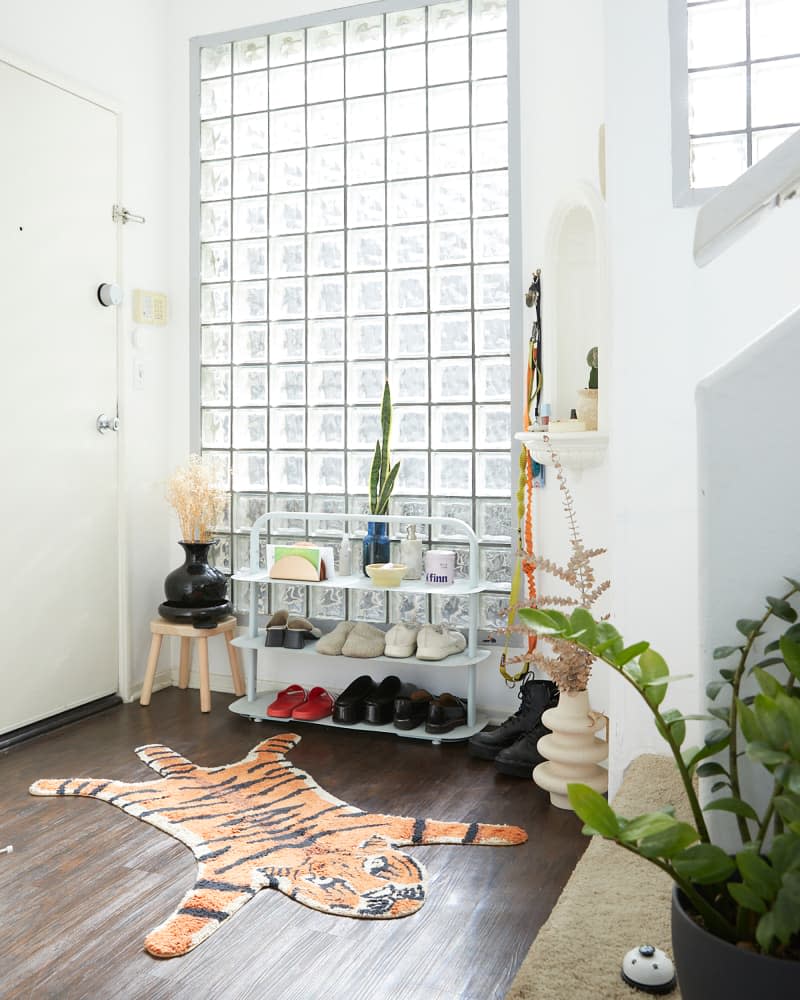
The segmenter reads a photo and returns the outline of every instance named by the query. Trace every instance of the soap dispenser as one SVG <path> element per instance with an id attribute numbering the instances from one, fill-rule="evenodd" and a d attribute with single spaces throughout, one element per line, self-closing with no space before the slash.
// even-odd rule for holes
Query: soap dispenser
<path id="1" fill-rule="evenodd" d="M 413 523 L 407 527 L 407 538 L 402 540 L 400 544 L 400 563 L 407 567 L 403 578 L 407 580 L 417 580 L 422 577 L 423 569 L 423 549 L 422 542 L 416 538 L 416 527 Z"/>

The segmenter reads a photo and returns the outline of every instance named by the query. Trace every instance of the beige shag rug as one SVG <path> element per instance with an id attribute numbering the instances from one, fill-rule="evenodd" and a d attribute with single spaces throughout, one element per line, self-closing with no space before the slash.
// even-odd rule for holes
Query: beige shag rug
<path id="1" fill-rule="evenodd" d="M 596 836 L 580 860 L 546 923 L 542 927 L 506 995 L 506 1000 L 633 1000 L 647 996 L 622 982 L 620 972 L 623 955 L 631 948 L 648 942 L 672 955 L 670 923 L 671 879 L 651 864 Z M 672 759 L 654 755 L 642 755 L 630 765 L 613 804 L 616 812 L 629 817 L 673 803 L 680 818 L 689 819 L 687 802 Z M 668 996 L 673 1000 L 680 1000 L 678 988 Z"/>

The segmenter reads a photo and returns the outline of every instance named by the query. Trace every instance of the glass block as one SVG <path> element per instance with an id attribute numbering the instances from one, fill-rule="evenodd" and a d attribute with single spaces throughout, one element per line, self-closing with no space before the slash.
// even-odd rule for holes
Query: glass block
<path id="1" fill-rule="evenodd" d="M 465 37 L 433 42 L 428 45 L 428 82 L 429 86 L 463 81 L 469 79 L 469 40 Z"/>
<path id="2" fill-rule="evenodd" d="M 385 623 L 387 615 L 387 594 L 381 591 L 351 591 L 350 595 L 351 609 L 351 619 L 358 621 L 364 621 L 372 623 Z"/>
<path id="3" fill-rule="evenodd" d="M 388 94 L 386 98 L 386 132 L 389 136 L 404 134 L 417 133 L 426 128 L 427 100 L 428 93 L 423 89 L 417 89 Z"/>
<path id="4" fill-rule="evenodd" d="M 385 247 L 386 237 L 384 228 L 371 228 L 373 229 L 351 230 L 348 234 L 348 271 L 361 271 L 385 268 L 386 259 L 385 254 Z"/>
<path id="5" fill-rule="evenodd" d="M 234 369 L 233 404 L 238 407 L 243 406 L 266 405 L 268 400 L 267 381 L 267 371 L 265 367 L 242 366 Z"/>
<path id="6" fill-rule="evenodd" d="M 753 126 L 779 125 L 800 120 L 800 58 L 778 60 L 773 63 L 756 64 L 751 67 L 751 105 Z"/>
<path id="7" fill-rule="evenodd" d="M 430 221 L 458 218 L 464 218 L 470 216 L 470 179 L 467 174 L 448 176 L 432 178 L 429 183 L 430 197 Z"/>
<path id="8" fill-rule="evenodd" d="M 342 101 L 333 101 L 328 103 L 309 106 L 307 110 L 307 139 L 309 147 L 344 142 L 344 106 Z"/>
<path id="9" fill-rule="evenodd" d="M 321 26 L 307 28 L 307 60 L 323 59 L 341 55 L 343 51 L 343 26 L 340 22 Z"/>
<path id="10" fill-rule="evenodd" d="M 436 450 L 456 450 L 471 449 L 473 445 L 472 430 L 472 408 L 468 406 L 433 406 L 432 411 L 432 447 Z"/>
<path id="11" fill-rule="evenodd" d="M 479 126 L 472 129 L 472 159 L 473 167 L 476 171 L 487 170 L 508 166 L 508 127 L 504 124 Z"/>
<path id="12" fill-rule="evenodd" d="M 470 110 L 469 83 L 458 84 L 433 88 L 428 92 L 429 106 L 429 129 L 434 130 L 470 125 Z"/>
<path id="13" fill-rule="evenodd" d="M 231 81 L 229 77 L 202 81 L 200 91 L 200 115 L 201 119 L 213 118 L 230 115 L 231 111 Z"/>
<path id="14" fill-rule="evenodd" d="M 340 57 L 310 64 L 305 68 L 306 78 L 306 99 L 309 104 L 336 99 L 341 99 L 344 95 L 344 61 Z"/>
<path id="15" fill-rule="evenodd" d="M 420 312 L 427 310 L 427 271 L 423 269 L 394 272 L 389 272 L 389 293 L 388 310 L 390 314 Z"/>
<path id="16" fill-rule="evenodd" d="M 462 221 L 449 221 L 432 224 L 430 228 L 430 238 L 431 266 L 469 262 L 471 258 L 470 224 L 468 220 Z"/>
<path id="17" fill-rule="evenodd" d="M 320 448 L 331 449 L 345 449 L 345 412 L 344 408 L 313 407 L 309 409 L 309 439 L 314 449 Z M 342 478 L 341 486 L 345 485 Z M 324 493 L 324 488 L 319 489 Z"/>
<path id="18" fill-rule="evenodd" d="M 270 222 L 269 231 L 271 236 L 302 232 L 305 228 L 305 196 L 300 193 L 270 195 Z"/>
<path id="19" fill-rule="evenodd" d="M 306 487 L 305 458 L 305 451 L 293 452 L 271 451 L 269 458 L 269 467 L 270 487 L 272 491 L 281 493 L 290 492 L 305 491 Z"/>
<path id="20" fill-rule="evenodd" d="M 354 143 L 348 142 L 346 150 L 347 162 L 347 178 L 349 183 L 354 184 L 366 183 L 383 180 L 385 175 L 385 165 L 384 144 L 383 140 L 370 140 Z"/>
<path id="21" fill-rule="evenodd" d="M 206 282 L 224 281 L 230 279 L 231 274 L 230 257 L 230 243 L 215 243 L 203 244 L 201 248 L 201 281 Z"/>
<path id="22" fill-rule="evenodd" d="M 380 407 L 368 406 L 354 406 L 347 409 L 347 426 L 348 448 L 363 449 L 374 448 L 375 442 L 381 439 Z"/>
<path id="23" fill-rule="evenodd" d="M 245 324 L 234 326 L 233 331 L 233 362 L 238 365 L 256 362 L 267 362 L 267 329 L 266 324 Z"/>
<path id="24" fill-rule="evenodd" d="M 753 163 L 757 162 L 767 155 L 787 138 L 796 132 L 797 128 L 791 127 L 783 129 L 776 129 L 754 132 L 752 138 L 752 147 Z"/>
<path id="25" fill-rule="evenodd" d="M 305 103 L 305 87 L 306 73 L 304 64 L 294 65 L 271 69 L 269 73 L 269 109 L 278 109 L 298 106 Z"/>
<path id="26" fill-rule="evenodd" d="M 405 593 L 394 591 L 389 592 L 389 618 L 392 623 L 405 622 L 415 622 L 421 625 L 429 622 L 428 602 L 427 595 L 423 594 Z"/>
<path id="27" fill-rule="evenodd" d="M 301 361 L 305 360 L 305 324 L 301 322 L 276 322 L 270 324 L 270 346 L 271 362 L 278 363 Z"/>
<path id="28" fill-rule="evenodd" d="M 508 501 L 501 501 L 486 499 L 482 499 L 477 501 L 477 532 L 480 537 L 486 539 L 506 539 L 510 540 L 513 528 L 512 519 L 512 504 Z"/>
<path id="29" fill-rule="evenodd" d="M 474 496 L 473 477 L 473 457 L 471 452 L 446 452 L 438 453 L 434 452 L 431 456 L 432 470 L 432 493 L 441 496 Z"/>
<path id="30" fill-rule="evenodd" d="M 231 370 L 229 366 L 203 366 L 201 370 L 201 385 L 200 400 L 202 406 L 212 406 L 229 405 L 231 401 Z"/>
<path id="31" fill-rule="evenodd" d="M 727 0 L 720 2 L 688 8 L 688 68 L 717 66 L 742 61 L 746 58 L 746 29 L 744 0 Z"/>
<path id="32" fill-rule="evenodd" d="M 347 211 L 348 227 L 355 227 L 383 225 L 385 220 L 385 188 L 383 184 L 369 184 L 348 188 L 347 199 Z"/>
<path id="33" fill-rule="evenodd" d="M 410 360 L 403 359 L 389 362 L 389 379 L 392 390 L 393 403 L 427 403 L 429 399 L 428 376 L 428 361 Z"/>
<path id="34" fill-rule="evenodd" d="M 383 362 L 358 362 L 347 365 L 348 383 L 348 404 L 381 403 L 385 380 L 385 366 Z"/>
<path id="35" fill-rule="evenodd" d="M 302 517 L 275 517 L 270 522 L 270 531 L 275 542 L 281 542 L 274 536 L 280 533 L 307 535 L 306 523 Z M 284 512 L 288 513 L 303 512 L 306 506 L 306 498 L 302 495 L 281 495 L 271 494 L 270 499 L 270 509 L 274 512 Z"/>
<path id="36" fill-rule="evenodd" d="M 438 359 L 431 362 L 431 394 L 433 402 L 472 402 L 472 359 Z"/>
<path id="37" fill-rule="evenodd" d="M 450 38 L 467 34 L 469 29 L 467 0 L 447 0 L 447 2 L 433 4 L 428 9 L 428 38 L 433 39 Z"/>
<path id="38" fill-rule="evenodd" d="M 308 292 L 309 296 L 308 309 L 308 316 L 314 318 L 340 316 L 344 314 L 344 278 L 340 274 L 321 277 L 312 277 L 308 279 Z"/>
<path id="39" fill-rule="evenodd" d="M 305 175 L 306 155 L 304 151 L 273 153 L 269 158 L 269 170 L 270 190 L 275 194 L 283 192 L 298 191 L 305 188 Z"/>
<path id="40" fill-rule="evenodd" d="M 385 322 L 383 317 L 373 319 L 359 317 L 348 320 L 347 356 L 348 360 L 378 358 L 383 359 L 385 355 Z"/>
<path id="41" fill-rule="evenodd" d="M 374 448 L 374 442 L 371 451 L 360 452 L 348 450 L 347 461 L 348 491 L 352 493 L 367 493 Z M 357 530 L 366 530 L 366 523 L 362 529 L 358 529 L 351 521 L 351 537 Z M 356 545 L 352 548 L 355 552 Z"/>
<path id="42" fill-rule="evenodd" d="M 509 257 L 509 226 L 507 217 L 477 220 L 473 224 L 473 258 L 475 262 L 508 261 Z"/>
<path id="43" fill-rule="evenodd" d="M 359 490 L 351 490 L 351 494 L 347 500 L 347 510 L 352 514 L 363 514 L 367 515 L 369 511 L 369 503 L 367 495 L 351 495 L 354 493 L 366 493 L 363 489 Z M 367 516 L 362 520 L 350 520 L 350 532 L 352 537 L 358 534 L 364 534 L 367 530 Z"/>
<path id="44" fill-rule="evenodd" d="M 399 495 L 417 495 L 428 492 L 429 486 L 428 463 L 428 452 L 392 451 L 392 462 L 400 461 L 400 467 L 395 485 L 395 493 Z"/>
<path id="45" fill-rule="evenodd" d="M 468 171 L 470 167 L 470 132 L 466 129 L 452 131 L 440 132 L 431 134 L 429 144 L 429 162 L 431 175 L 444 174 L 462 171 Z"/>
<path id="46" fill-rule="evenodd" d="M 243 239 L 267 235 L 268 200 L 264 197 L 239 199 L 233 202 L 233 235 L 235 239 Z"/>
<path id="47" fill-rule="evenodd" d="M 429 415 L 428 408 L 424 406 L 407 406 L 395 404 L 393 405 L 392 424 L 392 444 L 394 448 L 400 447 L 414 449 L 427 449 L 429 442 Z"/>
<path id="48" fill-rule="evenodd" d="M 201 289 L 201 311 L 200 315 L 201 323 L 217 323 L 231 321 L 230 287 L 226 284 L 222 285 L 204 285 Z"/>
<path id="49" fill-rule="evenodd" d="M 354 141 L 379 137 L 385 135 L 384 112 L 384 96 L 378 97 L 365 97 L 346 100 L 347 136 L 349 141 Z"/>
<path id="50" fill-rule="evenodd" d="M 688 94 L 689 108 L 689 128 L 691 135 L 711 132 L 732 131 L 746 128 L 746 71 L 744 67 L 733 67 L 714 71 L 690 73 Z"/>
<path id="51" fill-rule="evenodd" d="M 259 36 L 234 43 L 234 72 L 241 73 L 265 68 L 268 63 L 268 39 L 263 36 Z"/>
<path id="52" fill-rule="evenodd" d="M 692 188 L 720 187 L 728 184 L 747 169 L 747 142 L 745 134 L 731 135 L 690 140 L 690 170 L 691 184 Z"/>
<path id="53" fill-rule="evenodd" d="M 281 408 L 271 407 L 269 413 L 270 449 L 293 449 L 304 448 L 306 444 L 306 417 L 305 410 L 299 407 L 287 408 Z"/>
<path id="54" fill-rule="evenodd" d="M 472 7 L 472 32 L 475 33 L 499 30 L 505 28 L 507 23 L 507 7 L 506 0 L 473 0 Z"/>
<path id="55" fill-rule="evenodd" d="M 303 236 L 290 236 L 269 239 L 269 272 L 272 277 L 279 277 L 300 276 L 305 274 L 305 241 Z M 235 244 L 235 247 L 244 247 L 248 244 Z M 266 241 L 259 241 L 259 244 L 266 244 Z"/>
<path id="56" fill-rule="evenodd" d="M 314 513 L 333 514 L 346 512 L 346 499 L 341 496 L 323 496 L 313 495 L 310 499 L 310 505 L 309 510 Z M 327 535 L 332 534 L 340 534 L 346 530 L 346 521 L 337 519 L 316 519 L 309 522 L 309 531 L 315 534 Z"/>
<path id="57" fill-rule="evenodd" d="M 288 405 L 298 405 L 306 403 L 305 380 L 305 367 L 301 365 L 275 365 L 270 368 L 270 384 L 271 404 L 276 407 Z"/>
<path id="58" fill-rule="evenodd" d="M 388 183 L 387 204 L 388 222 L 393 223 L 416 222 L 426 221 L 427 216 L 427 182 L 423 179 L 417 180 L 396 181 Z"/>
<path id="59" fill-rule="evenodd" d="M 471 305 L 471 276 L 469 267 L 451 267 L 445 268 L 430 269 L 430 293 L 432 310 L 458 310 L 469 309 Z"/>
<path id="60" fill-rule="evenodd" d="M 347 56 L 345 77 L 346 81 L 346 97 L 356 97 L 373 94 L 382 94 L 384 90 L 384 51 L 374 51 Z"/>
<path id="61" fill-rule="evenodd" d="M 509 452 L 498 453 L 478 452 L 476 462 L 476 492 L 483 496 L 509 496 L 511 489 L 511 465 Z"/>
<path id="62" fill-rule="evenodd" d="M 270 608 L 273 612 L 279 609 L 286 609 L 291 615 L 305 616 L 308 588 L 302 584 L 288 583 L 278 584 L 273 582 L 270 586 Z"/>
<path id="63" fill-rule="evenodd" d="M 234 322 L 254 322 L 267 319 L 267 281 L 253 282 L 234 282 L 233 287 L 233 306 L 232 313 Z"/>
<path id="64" fill-rule="evenodd" d="M 475 309 L 505 308 L 509 307 L 509 270 L 507 265 L 483 265 L 474 267 L 475 295 Z"/>
<path id="65" fill-rule="evenodd" d="M 498 311 L 498 312 L 475 313 L 475 355 L 500 354 L 510 354 L 510 318 L 508 312 Z"/>
<path id="66" fill-rule="evenodd" d="M 508 402 L 510 398 L 511 380 L 510 359 L 478 358 L 475 362 L 475 399 L 479 402 Z"/>
<path id="67" fill-rule="evenodd" d="M 382 48 L 384 35 L 383 28 L 383 15 L 355 18 L 345 22 L 345 46 L 348 53 Z"/>
<path id="68" fill-rule="evenodd" d="M 305 57 L 305 32 L 301 29 L 271 35 L 269 39 L 269 61 L 271 66 L 276 66 L 302 62 Z"/>
<path id="69" fill-rule="evenodd" d="M 507 72 L 507 36 L 504 31 L 490 34 L 478 35 L 472 39 L 472 59 L 471 74 L 473 79 L 492 77 L 505 76 Z"/>
<path id="70" fill-rule="evenodd" d="M 511 444 L 511 420 L 510 407 L 505 405 L 492 406 L 479 404 L 476 408 L 476 445 L 477 449 L 494 448 L 500 448 L 509 449 Z"/>
<path id="71" fill-rule="evenodd" d="M 226 490 L 230 490 L 231 482 L 230 451 L 210 451 L 204 450 L 201 455 L 203 464 L 208 467 L 211 473 L 213 483 L 218 486 Z"/>
<path id="72" fill-rule="evenodd" d="M 308 323 L 308 361 L 313 362 L 342 359 L 344 358 L 344 322 L 340 320 L 316 320 Z"/>
<path id="73" fill-rule="evenodd" d="M 426 57 L 425 46 L 420 44 L 387 51 L 386 56 L 386 91 L 391 91 L 425 86 L 427 77 L 426 68 Z"/>
<path id="74" fill-rule="evenodd" d="M 212 121 L 202 122 L 200 130 L 200 156 L 202 160 L 225 158 L 231 156 L 231 124 L 230 119 L 218 119 Z"/>
<path id="75" fill-rule="evenodd" d="M 424 133 L 399 137 L 391 137 L 387 139 L 387 163 L 386 174 L 389 180 L 424 176 L 427 172 L 427 139 Z"/>
<path id="76" fill-rule="evenodd" d="M 336 187 L 344 184 L 344 146 L 339 145 L 308 149 L 308 189 Z"/>
<path id="77" fill-rule="evenodd" d="M 267 409 L 236 409 L 233 415 L 233 447 L 244 449 L 263 447 L 267 447 Z"/>
<path id="78" fill-rule="evenodd" d="M 308 488 L 310 492 L 345 492 L 345 460 L 343 452 L 332 452 L 317 450 L 316 442 L 314 448 L 308 452 Z M 311 413 L 317 413 L 313 409 Z"/>
<path id="79" fill-rule="evenodd" d="M 229 574 L 233 572 L 232 565 L 232 552 L 231 539 L 229 535 L 217 535 L 214 540 L 217 544 L 212 547 L 209 553 L 209 561 L 211 565 L 225 573 Z"/>
<path id="80" fill-rule="evenodd" d="M 472 356 L 472 318 L 470 313 L 449 313 L 442 315 L 434 314 L 431 319 L 431 352 L 434 357 L 449 356 Z"/>
<path id="81" fill-rule="evenodd" d="M 231 359 L 231 328 L 227 325 L 211 325 L 202 327 L 201 334 L 201 361 L 202 365 L 227 364 Z"/>
<path id="82" fill-rule="evenodd" d="M 249 530 L 258 518 L 264 515 L 268 511 L 267 498 L 263 493 L 254 495 L 238 493 L 233 496 L 234 512 L 234 530 Z M 238 565 L 249 565 L 249 558 L 247 558 Z M 249 546 L 245 550 L 249 556 Z"/>
<path id="83" fill-rule="evenodd" d="M 473 85 L 472 92 L 472 125 L 506 121 L 508 117 L 508 105 L 507 82 L 505 78 L 476 81 Z"/>
<path id="84" fill-rule="evenodd" d="M 427 497 L 402 496 L 397 498 L 393 496 L 389 505 L 389 513 L 400 517 L 416 517 L 423 518 L 428 516 L 429 506 L 429 501 Z M 417 537 L 424 540 L 428 538 L 429 526 L 421 522 L 416 525 Z M 407 534 L 404 526 L 397 526 L 398 533 L 402 538 Z"/>
<path id="85" fill-rule="evenodd" d="M 307 198 L 307 206 L 306 227 L 308 231 L 327 231 L 343 229 L 344 223 L 344 188 L 333 188 L 309 192 Z"/>
<path id="86" fill-rule="evenodd" d="M 425 15 L 425 9 L 423 7 L 391 13 L 386 14 L 386 46 L 389 47 L 412 44 L 424 41 L 426 36 Z"/>
<path id="87" fill-rule="evenodd" d="M 460 519 L 468 525 L 472 526 L 472 500 L 451 500 L 433 499 L 432 504 L 432 511 L 434 516 Z M 464 539 L 469 536 L 457 525 L 446 524 L 433 526 L 433 539 L 438 540 Z"/>
<path id="88" fill-rule="evenodd" d="M 234 609 L 236 613 L 249 614 L 250 606 L 250 585 L 236 581 L 232 581 Z M 268 613 L 268 587 L 261 585 L 256 585 L 257 594 L 256 601 L 257 613 L 264 615 Z M 249 552 L 245 549 L 241 549 L 245 557 L 236 564 L 240 567 L 245 567 L 249 565 Z M 235 542 L 240 545 L 248 540 L 236 538 Z"/>
<path id="89" fill-rule="evenodd" d="M 434 594 L 431 598 L 431 605 L 432 623 L 437 624 L 444 624 L 450 627 L 465 629 L 470 625 L 469 598 Z"/>
<path id="90" fill-rule="evenodd" d="M 455 555 L 455 574 L 456 578 L 464 578 L 469 576 L 469 547 L 453 545 L 451 548 Z"/>
<path id="91" fill-rule="evenodd" d="M 344 268 L 344 232 L 330 232 L 313 234 L 308 237 L 308 261 L 307 270 L 309 275 L 342 272 Z"/>
<path id="92" fill-rule="evenodd" d="M 208 201 L 230 197 L 231 189 L 231 165 L 229 161 L 211 161 L 201 164 L 200 174 L 200 196 L 204 201 Z"/>
<path id="93" fill-rule="evenodd" d="M 344 620 L 346 616 L 346 598 L 347 592 L 338 588 L 328 588 L 316 587 L 311 589 L 309 594 L 310 604 L 310 614 L 313 619 L 330 620 Z"/>
<path id="94" fill-rule="evenodd" d="M 269 112 L 269 125 L 270 149 L 275 151 L 295 149 L 304 147 L 306 143 L 305 118 L 305 110 L 301 108 L 292 108 L 287 110 L 273 111 Z"/>
<path id="95" fill-rule="evenodd" d="M 308 367 L 308 396 L 311 404 L 343 404 L 345 400 L 344 393 L 344 364 L 324 364 L 318 363 Z"/>
<path id="96" fill-rule="evenodd" d="M 230 74 L 231 70 L 231 47 L 229 43 L 213 47 L 202 47 L 200 51 L 200 76 L 205 78 Z"/>
<path id="97" fill-rule="evenodd" d="M 484 593 L 479 596 L 479 627 L 494 631 L 504 628 L 507 623 L 507 617 L 509 605 L 509 597 L 502 594 Z"/>
<path id="98" fill-rule="evenodd" d="M 230 410 L 203 409 L 201 420 L 201 443 L 203 448 L 226 448 L 230 446 Z"/>
<path id="99" fill-rule="evenodd" d="M 751 58 L 758 59 L 773 56 L 791 55 L 800 52 L 800 9 L 794 0 L 750 0 L 750 32 Z"/>
<path id="100" fill-rule="evenodd" d="M 428 320 L 427 315 L 407 316 L 400 315 L 389 317 L 389 358 L 399 358 L 428 357 Z"/>
<path id="101" fill-rule="evenodd" d="M 390 227 L 388 234 L 388 260 L 390 269 L 398 269 L 423 266 L 427 264 L 428 252 L 427 229 L 425 225 Z"/>
<path id="102" fill-rule="evenodd" d="M 499 170 L 482 173 L 474 173 L 473 178 L 473 212 L 474 216 L 497 215 L 504 215 L 508 213 L 508 170 Z"/>
<path id="103" fill-rule="evenodd" d="M 267 489 L 267 454 L 265 450 L 254 452 L 237 451 L 233 453 L 232 483 L 234 492 L 263 491 Z"/>
<path id="104" fill-rule="evenodd" d="M 263 71 L 234 77 L 233 86 L 233 110 L 238 115 L 267 110 L 269 103 L 269 80 L 267 71 Z"/>
<path id="105" fill-rule="evenodd" d="M 264 278 L 267 276 L 267 239 L 256 240 L 236 241 L 233 245 L 233 277 L 237 280 Z"/>

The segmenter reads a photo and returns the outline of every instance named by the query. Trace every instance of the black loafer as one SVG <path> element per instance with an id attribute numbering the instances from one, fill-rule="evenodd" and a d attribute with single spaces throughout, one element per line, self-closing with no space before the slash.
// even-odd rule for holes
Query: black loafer
<path id="1" fill-rule="evenodd" d="M 412 687 L 408 685 L 403 685 L 398 676 L 390 675 L 382 680 L 372 695 L 365 700 L 365 721 L 371 724 L 380 725 L 390 723 L 393 717 L 394 705 L 394 700 L 402 691 L 403 687 Z"/>
<path id="2" fill-rule="evenodd" d="M 364 720 L 366 709 L 365 703 L 367 699 L 374 695 L 377 686 L 370 676 L 363 675 L 356 678 L 335 700 L 333 710 L 333 721 L 340 724 L 351 725 Z"/>
<path id="3" fill-rule="evenodd" d="M 434 734 L 448 732 L 467 723 L 467 701 L 449 693 L 444 693 L 429 703 L 425 732 Z"/>
<path id="4" fill-rule="evenodd" d="M 394 701 L 394 727 L 401 730 L 410 730 L 416 728 L 426 721 L 430 704 L 433 700 L 433 695 L 425 689 L 417 689 L 412 686 L 412 690 L 407 694 L 401 693 Z"/>

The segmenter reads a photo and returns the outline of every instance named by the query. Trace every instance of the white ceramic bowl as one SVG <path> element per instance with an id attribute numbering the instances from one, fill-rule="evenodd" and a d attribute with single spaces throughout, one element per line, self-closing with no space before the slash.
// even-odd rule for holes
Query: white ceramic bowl
<path id="1" fill-rule="evenodd" d="M 378 587 L 396 587 L 400 585 L 406 571 L 406 566 L 402 564 L 386 563 L 388 564 L 370 564 L 366 566 L 366 570 L 367 574 Z"/>

